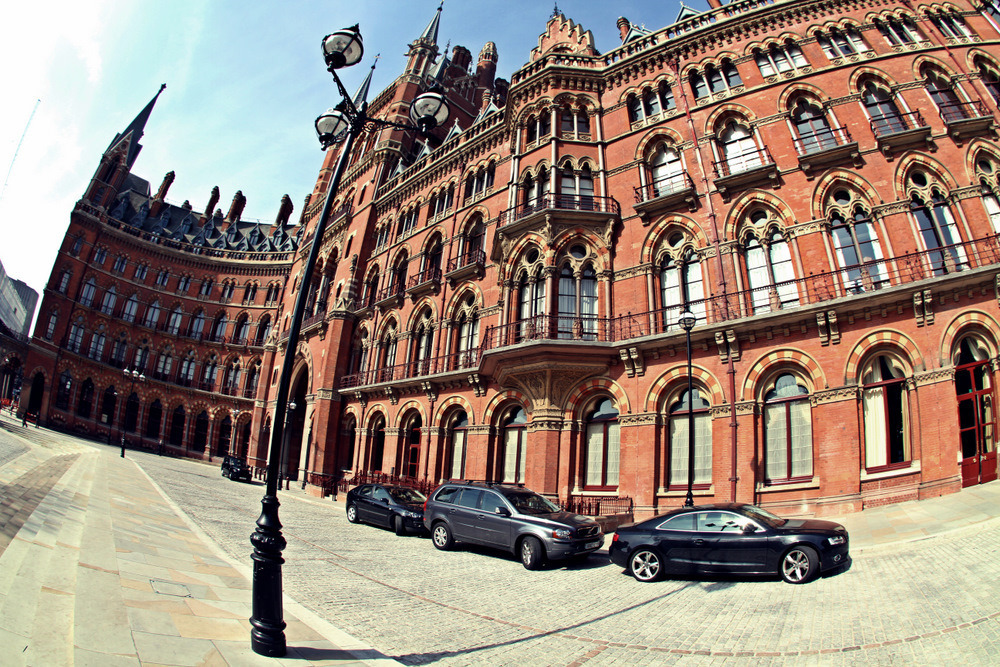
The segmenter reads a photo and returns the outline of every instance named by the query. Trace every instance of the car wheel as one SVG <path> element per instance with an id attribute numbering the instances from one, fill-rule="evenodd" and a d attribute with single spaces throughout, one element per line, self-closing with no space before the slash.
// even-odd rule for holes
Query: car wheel
<path id="1" fill-rule="evenodd" d="M 454 541 L 450 530 L 446 524 L 442 523 L 437 523 L 432 530 L 432 540 L 436 548 L 440 550 L 450 550 L 454 544 Z"/>
<path id="2" fill-rule="evenodd" d="M 633 552 L 629 560 L 629 572 L 637 581 L 644 582 L 652 582 L 658 580 L 663 572 L 663 564 L 661 556 L 654 550 L 647 548 L 641 548 Z"/>
<path id="3" fill-rule="evenodd" d="M 359 520 L 356 506 L 353 504 L 349 504 L 346 511 L 347 513 L 347 518 L 350 523 L 358 523 Z"/>
<path id="4" fill-rule="evenodd" d="M 537 538 L 529 536 L 523 539 L 520 546 L 520 558 L 524 567 L 529 570 L 536 570 L 540 568 L 544 560 L 544 553 L 542 545 Z"/>
<path id="5" fill-rule="evenodd" d="M 400 516 L 396 515 L 393 521 L 393 525 L 396 536 L 405 536 L 407 533 L 404 523 L 403 518 Z"/>
<path id="6" fill-rule="evenodd" d="M 816 575 L 818 568 L 818 557 L 816 551 L 809 547 L 799 546 L 793 548 L 786 553 L 781 562 L 781 575 L 786 582 L 794 584 L 806 583 Z"/>

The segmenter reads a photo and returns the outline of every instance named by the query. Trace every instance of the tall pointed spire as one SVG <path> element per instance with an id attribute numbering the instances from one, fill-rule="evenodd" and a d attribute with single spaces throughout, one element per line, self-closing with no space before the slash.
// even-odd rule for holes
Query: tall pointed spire
<path id="1" fill-rule="evenodd" d="M 425 30 L 417 41 L 425 41 L 436 46 L 437 43 L 440 20 L 443 7 L 443 0 L 442 0 L 432 19 Z"/>
<path id="2" fill-rule="evenodd" d="M 372 77 L 378 61 L 380 54 L 377 54 L 368 74 L 356 93 L 353 100 L 355 107 L 360 108 L 366 101 L 367 95 L 369 91 Z"/>
<path id="3" fill-rule="evenodd" d="M 106 153 L 124 141 L 128 142 L 125 166 L 130 170 L 142 148 L 138 141 L 143 135 L 145 125 L 159 96 L 167 86 L 162 83 L 160 88 L 154 96 L 126 128 L 123 132 L 118 133 L 105 152 Z"/>

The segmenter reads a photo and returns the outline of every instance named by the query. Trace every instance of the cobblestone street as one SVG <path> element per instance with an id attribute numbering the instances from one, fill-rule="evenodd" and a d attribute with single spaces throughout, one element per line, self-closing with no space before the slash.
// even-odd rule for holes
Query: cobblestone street
<path id="1" fill-rule="evenodd" d="M 852 569 L 799 587 L 776 580 L 677 579 L 641 585 L 608 561 L 604 550 L 583 563 L 530 573 L 511 557 L 475 548 L 439 553 L 425 537 L 398 538 L 388 530 L 347 523 L 342 503 L 310 498 L 293 492 L 282 492 L 281 518 L 285 539 L 284 591 L 337 627 L 405 664 L 654 664 L 785 663 L 807 659 L 825 664 L 942 664 L 962 656 L 970 664 L 992 663 L 1000 646 L 1000 526 L 996 522 L 921 541 L 855 550 Z M 229 556 L 249 564 L 249 537 L 260 508 L 263 484 L 242 484 L 222 478 L 217 467 L 137 453 L 129 454 Z"/>

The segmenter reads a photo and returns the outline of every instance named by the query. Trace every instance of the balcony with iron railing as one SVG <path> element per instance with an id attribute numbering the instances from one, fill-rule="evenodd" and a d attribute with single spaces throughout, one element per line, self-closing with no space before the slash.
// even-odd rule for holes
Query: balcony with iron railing
<path id="1" fill-rule="evenodd" d="M 394 382 L 403 382 L 430 376 L 467 371 L 478 368 L 480 360 L 480 348 L 474 348 L 464 351 L 417 360 L 386 367 L 370 369 L 363 372 L 345 375 L 340 379 L 340 390 Z"/>
<path id="2" fill-rule="evenodd" d="M 440 288 L 442 276 L 442 272 L 439 266 L 427 266 L 408 279 L 408 285 L 405 293 L 413 299 L 427 294 L 436 293 Z"/>
<path id="3" fill-rule="evenodd" d="M 620 205 L 614 198 L 590 195 L 560 194 L 549 193 L 528 200 L 504 211 L 497 218 L 497 227 L 508 233 L 516 231 L 522 226 L 536 222 L 536 217 L 547 212 L 563 213 L 569 220 L 581 219 L 586 220 L 605 220 L 608 215 L 620 216 Z"/>
<path id="4" fill-rule="evenodd" d="M 695 209 L 697 202 L 697 195 L 693 181 L 685 171 L 660 178 L 648 184 L 634 188 L 635 196 L 634 208 L 642 219 L 644 224 L 648 224 L 656 214 L 672 210 L 683 204 L 691 211 Z"/>
<path id="5" fill-rule="evenodd" d="M 794 139 L 799 165 L 808 176 L 822 168 L 847 161 L 853 162 L 859 168 L 860 155 L 858 142 L 853 140 L 847 128 L 843 127 L 827 127 L 808 133 L 801 134 Z"/>
<path id="6" fill-rule="evenodd" d="M 985 104 L 979 100 L 974 100 L 970 102 L 943 104 L 939 108 L 939 114 L 947 129 L 949 136 L 957 140 L 985 134 L 992 130 L 995 126 L 994 117 Z"/>
<path id="7" fill-rule="evenodd" d="M 778 171 L 774 160 L 769 151 L 766 147 L 760 148 L 756 147 L 738 154 L 726 155 L 725 159 L 713 162 L 715 186 L 724 199 L 728 200 L 736 190 L 767 184 L 771 186 L 778 185 Z"/>
<path id="8" fill-rule="evenodd" d="M 908 113 L 893 113 L 874 116 L 871 118 L 870 125 L 878 146 L 883 153 L 889 154 L 895 149 L 916 144 L 930 142 L 931 129 L 919 112 L 910 112 Z"/>
<path id="9" fill-rule="evenodd" d="M 378 292 L 373 302 L 374 307 L 383 310 L 390 308 L 397 308 L 401 306 L 403 302 L 405 294 L 405 289 L 403 281 L 393 279 L 392 284 L 385 287 Z"/>
<path id="10" fill-rule="evenodd" d="M 481 247 L 463 252 L 449 259 L 447 265 L 447 270 L 444 276 L 452 286 L 463 280 L 473 277 L 482 278 L 485 272 L 486 253 Z"/>

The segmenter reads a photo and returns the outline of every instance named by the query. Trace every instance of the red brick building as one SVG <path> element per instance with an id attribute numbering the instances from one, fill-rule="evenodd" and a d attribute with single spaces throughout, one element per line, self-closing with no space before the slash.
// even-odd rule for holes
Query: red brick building
<path id="1" fill-rule="evenodd" d="M 452 118 L 428 141 L 392 128 L 360 136 L 335 202 L 295 363 L 284 461 L 285 473 L 315 487 L 377 470 L 429 483 L 455 476 L 520 482 L 562 501 L 589 501 L 593 511 L 610 512 L 626 497 L 642 515 L 680 504 L 687 491 L 689 422 L 695 425 L 695 500 L 741 500 L 796 513 L 830 513 L 945 493 L 996 478 L 994 383 L 1000 344 L 1000 213 L 996 119 L 1000 85 L 1000 13 L 993 3 L 746 1 L 683 9 L 674 24 L 654 31 L 618 19 L 622 43 L 601 54 L 590 32 L 563 15 L 552 16 L 525 64 L 507 82 L 496 78 L 496 47 L 486 43 L 475 64 L 464 46 L 442 55 L 436 42 L 441 9 L 411 46 L 405 71 L 368 105 L 371 116 L 403 121 L 409 101 L 436 81 L 448 89 Z M 156 206 L 164 194 L 139 196 L 127 132 L 107 152 L 93 185 L 78 205 L 43 303 L 25 378 L 33 377 L 31 400 L 48 420 L 142 431 L 157 397 L 165 425 L 181 408 L 184 431 L 167 439 L 187 455 L 226 449 L 227 388 L 246 398 L 238 416 L 252 461 L 263 462 L 288 317 L 307 245 L 337 156 L 331 149 L 298 226 L 289 228 L 287 213 L 254 237 L 232 209 L 226 217 L 191 214 L 188 235 L 172 246 L 129 229 L 131 211 Z M 128 349 L 150 349 L 142 367 L 150 378 L 165 348 L 186 356 L 209 385 L 181 387 L 168 372 L 135 388 L 135 422 L 111 409 L 108 421 L 79 419 L 77 382 L 122 386 L 114 367 L 81 351 L 101 325 L 99 295 L 126 286 L 165 311 L 179 304 L 182 333 L 201 307 L 208 322 L 278 323 L 255 344 L 180 340 L 181 334 L 107 321 L 107 339 L 124 334 Z M 101 247 L 148 258 L 150 270 L 189 275 L 194 284 L 233 285 L 242 302 L 250 283 L 273 293 L 236 305 L 210 290 L 205 299 L 134 281 L 94 262 Z M 196 240 L 203 229 L 248 239 L 244 249 L 224 249 Z M 683 311 L 695 314 L 690 396 Z M 226 384 L 234 363 L 260 371 Z M 68 371 L 73 382 L 62 401 L 59 380 Z M 83 296 L 93 274 L 96 296 Z"/>

